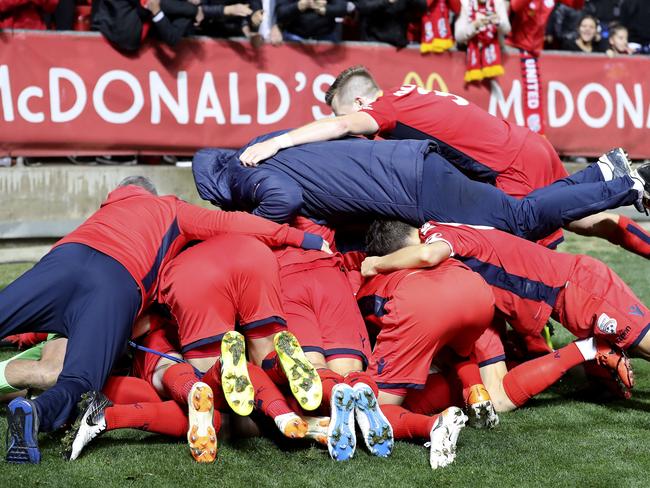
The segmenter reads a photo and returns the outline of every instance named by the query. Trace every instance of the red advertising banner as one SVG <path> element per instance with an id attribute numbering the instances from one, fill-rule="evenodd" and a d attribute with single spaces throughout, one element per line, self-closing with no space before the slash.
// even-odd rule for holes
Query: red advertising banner
<path id="1" fill-rule="evenodd" d="M 255 51 L 248 43 L 202 39 L 184 40 L 174 51 L 158 44 L 147 44 L 138 55 L 124 56 L 98 35 L 0 31 L 0 154 L 28 155 L 139 152 L 157 154 L 189 154 L 204 146 L 238 147 L 259 134 L 299 125 L 331 114 L 324 102 L 324 93 L 337 74 L 350 65 L 365 64 L 386 88 L 412 83 L 436 90 L 452 92 L 476 103 L 495 115 L 524 125 L 523 88 L 518 54 L 505 54 L 506 73 L 497 83 L 467 86 L 463 81 L 465 64 L 463 52 L 423 56 L 415 49 L 396 50 L 389 46 L 353 44 L 338 45 L 324 44 L 268 46 Z M 600 55 L 545 53 L 539 62 L 543 84 L 541 97 L 529 97 L 527 103 L 543 103 L 547 136 L 561 154 L 594 156 L 620 144 L 635 158 L 650 158 L 650 58 L 641 56 L 610 58 Z M 535 93 L 535 87 L 528 85 L 528 93 Z M 468 132 L 482 129 L 472 126 Z"/>

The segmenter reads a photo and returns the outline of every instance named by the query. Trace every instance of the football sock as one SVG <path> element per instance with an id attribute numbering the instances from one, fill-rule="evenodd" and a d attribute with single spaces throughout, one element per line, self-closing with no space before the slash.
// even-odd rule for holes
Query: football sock
<path id="1" fill-rule="evenodd" d="M 248 371 L 254 390 L 255 407 L 260 410 L 266 415 L 272 418 L 285 414 L 294 413 L 288 404 L 284 396 L 262 368 L 251 363 L 248 363 Z"/>
<path id="2" fill-rule="evenodd" d="M 543 391 L 556 382 L 571 368 L 586 361 L 577 343 L 572 343 L 556 351 L 522 364 L 509 371 L 503 378 L 503 386 L 506 394 L 513 404 L 519 407 L 526 403 L 530 398 Z"/>
<path id="3" fill-rule="evenodd" d="M 324 408 L 329 410 L 330 406 L 332 389 L 337 384 L 342 383 L 345 381 L 344 377 L 337 373 L 327 368 L 321 368 L 317 370 L 317 372 L 321 380 L 322 386 L 322 400 L 321 404 Z"/>
<path id="4" fill-rule="evenodd" d="M 109 399 L 113 404 L 132 404 L 140 402 L 160 402 L 161 400 L 154 388 L 146 381 L 140 378 L 124 376 L 110 376 L 101 390 Z"/>
<path id="5" fill-rule="evenodd" d="M 265 358 L 262 362 L 262 368 L 275 384 L 280 386 L 285 385 L 288 383 L 286 376 L 282 370 L 279 360 L 275 351 L 271 351 Z"/>
<path id="6" fill-rule="evenodd" d="M 440 373 L 429 374 L 424 389 L 409 389 L 403 404 L 403 406 L 414 413 L 424 414 L 429 415 L 440 412 L 454 404 L 454 396 L 452 393 L 452 384 L 444 374 Z"/>
<path id="7" fill-rule="evenodd" d="M 186 363 L 180 363 L 170 366 L 165 372 L 162 379 L 162 383 L 168 395 L 182 406 L 187 406 L 187 400 L 191 389 L 194 384 L 199 381 L 192 366 Z"/>
<path id="8" fill-rule="evenodd" d="M 479 368 L 475 361 L 466 359 L 467 360 L 459 360 L 453 364 L 454 369 L 463 387 L 463 399 L 466 400 L 469 395 L 469 391 L 471 387 L 478 384 L 482 384 Z"/>
<path id="9" fill-rule="evenodd" d="M 608 239 L 611 242 L 620 246 L 629 251 L 646 258 L 650 258 L 650 233 L 644 229 L 628 217 L 621 215 L 619 218 L 618 224 L 612 234 Z"/>
<path id="10" fill-rule="evenodd" d="M 360 371 L 362 372 L 352 372 L 347 374 L 344 379 L 345 383 L 353 387 L 358 383 L 363 383 L 369 386 L 372 390 L 376 397 L 379 393 L 378 386 L 372 377 L 366 372 Z"/>
<path id="11" fill-rule="evenodd" d="M 591 337 L 586 339 L 575 341 L 574 343 L 579 350 L 585 361 L 591 360 L 595 359 L 597 354 L 596 341 L 594 337 Z"/>
<path id="12" fill-rule="evenodd" d="M 205 373 L 200 380 L 209 385 L 213 392 L 214 410 L 226 410 L 229 408 L 223 392 L 221 378 L 221 362 L 219 358 Z"/>
<path id="13" fill-rule="evenodd" d="M 429 438 L 430 434 L 438 415 L 430 416 L 414 413 L 407 410 L 401 406 L 388 404 L 382 404 L 381 409 L 393 429 L 394 439 L 412 439 Z"/>

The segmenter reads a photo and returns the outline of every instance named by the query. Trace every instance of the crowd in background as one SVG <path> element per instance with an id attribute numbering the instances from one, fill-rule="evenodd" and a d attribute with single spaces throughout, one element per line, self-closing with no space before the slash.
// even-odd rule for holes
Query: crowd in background
<path id="1" fill-rule="evenodd" d="M 420 42 L 423 52 L 439 52 L 455 45 L 471 47 L 471 39 L 491 35 L 503 41 L 517 21 L 514 17 L 535 17 L 537 9 L 554 8 L 546 21 L 545 48 L 587 52 L 606 52 L 610 55 L 650 54 L 650 0 L 557 0 L 526 1 L 520 10 L 515 7 L 517 1 L 493 0 L 0 0 L 0 29 L 99 30 L 120 49 L 135 51 L 147 35 L 154 35 L 173 47 L 184 36 L 201 35 L 223 38 L 245 36 L 258 46 L 264 42 L 275 44 L 308 40 L 385 42 L 398 47 Z M 443 49 L 427 48 L 433 31 L 442 32 Z"/>

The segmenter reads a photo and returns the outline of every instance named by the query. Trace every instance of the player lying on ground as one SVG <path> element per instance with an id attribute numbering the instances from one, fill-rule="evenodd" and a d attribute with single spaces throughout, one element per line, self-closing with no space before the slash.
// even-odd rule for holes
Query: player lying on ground
<path id="1" fill-rule="evenodd" d="M 327 92 L 326 100 L 337 116 L 311 123 L 282 135 L 250 146 L 239 156 L 244 165 L 255 165 L 285 148 L 310 142 L 329 140 L 356 134 L 372 137 L 379 135 L 386 139 L 429 139 L 437 144 L 443 157 L 473 178 L 495 184 L 497 188 L 514 197 L 521 198 L 536 190 L 568 176 L 556 152 L 546 138 L 529 130 L 492 115 L 471 102 L 451 93 L 425 90 L 412 84 L 383 91 L 365 67 L 354 66 L 341 72 Z M 601 213 L 590 217 L 567 223 L 564 228 L 583 235 L 602 237 L 635 253 L 650 259 L 650 234 L 628 218 L 613 214 Z M 543 244 L 553 248 L 562 240 L 561 231 L 544 238 Z M 645 180 L 650 180 L 650 166 L 646 166 Z M 478 130 L 467 131 L 470 126 Z"/>
<path id="2" fill-rule="evenodd" d="M 293 245 L 320 248 L 325 245 L 321 238 L 242 213 L 214 212 L 190 205 L 172 196 L 158 197 L 152 183 L 142 176 L 125 179 L 109 196 L 100 209 L 77 229 L 56 244 L 52 250 L 32 268 L 0 292 L 0 336 L 32 331 L 57 333 L 68 338 L 65 363 L 56 385 L 33 401 L 23 398 L 14 399 L 9 405 L 8 426 L 7 460 L 16 463 L 37 463 L 41 461 L 37 438 L 38 432 L 56 430 L 67 420 L 83 392 L 102 387 L 119 353 L 123 350 L 138 312 L 150 303 L 157 288 L 160 269 L 191 240 L 204 239 L 222 233 L 251 235 L 271 245 Z"/>
<path id="3" fill-rule="evenodd" d="M 615 368 L 624 384 L 630 388 L 633 383 L 628 363 L 617 351 L 622 350 L 650 360 L 650 313 L 624 282 L 602 262 L 588 256 L 558 253 L 494 229 L 455 224 L 426 223 L 420 231 L 404 223 L 383 221 L 373 224 L 369 237 L 378 256 L 367 257 L 362 266 L 362 273 L 367 276 L 404 269 L 435 267 L 452 256 L 461 261 L 483 277 L 493 290 L 496 309 L 519 333 L 538 336 L 549 317 L 553 317 L 578 338 L 587 340 L 571 344 L 558 353 L 557 369 L 547 371 L 539 381 L 517 381 L 518 375 L 502 378 L 503 389 L 508 401 L 503 398 L 502 409 L 507 410 L 524 403 L 533 395 L 550 385 L 569 367 L 585 360 L 591 360 L 604 353 L 607 357 L 607 363 Z M 544 360 L 540 358 L 536 366 L 541 368 Z M 606 342 L 610 347 L 600 346 L 600 341 Z"/>
<path id="4" fill-rule="evenodd" d="M 466 266 L 453 259 L 436 268 L 398 271 L 390 274 L 375 275 L 364 284 L 356 295 L 365 319 L 377 328 L 378 332 L 368 371 L 380 388 L 379 399 L 382 409 L 393 427 L 396 438 L 431 437 L 430 463 L 433 469 L 447 465 L 455 459 L 457 437 L 467 418 L 459 408 L 452 407 L 438 415 L 422 419 L 415 430 L 407 410 L 400 406 L 409 392 L 424 388 L 433 358 L 445 353 L 445 363 L 452 366 L 462 382 L 463 396 L 472 424 L 478 427 L 493 427 L 499 422 L 489 397 L 482 384 L 478 366 L 470 357 L 476 341 L 490 324 L 494 313 L 494 299 L 489 286 Z M 472 297 L 472 307 L 468 306 L 467 297 Z"/>
<path id="5" fill-rule="evenodd" d="M 428 220 L 466 223 L 492 226 L 530 240 L 540 240 L 568 223 L 607 209 L 640 202 L 643 198 L 645 181 L 639 174 L 632 172 L 622 151 L 616 150 L 584 170 L 532 193 L 522 199 L 511 197 L 489 184 L 471 180 L 433 150 L 431 140 L 373 141 L 355 138 L 307 144 L 285 149 L 255 168 L 246 168 L 239 164 L 238 154 L 227 150 L 207 149 L 197 152 L 193 160 L 193 171 L 199 193 L 203 199 L 228 209 L 243 209 L 279 222 L 289 221 L 298 213 L 334 225 L 377 218 L 396 219 L 418 226 Z"/>

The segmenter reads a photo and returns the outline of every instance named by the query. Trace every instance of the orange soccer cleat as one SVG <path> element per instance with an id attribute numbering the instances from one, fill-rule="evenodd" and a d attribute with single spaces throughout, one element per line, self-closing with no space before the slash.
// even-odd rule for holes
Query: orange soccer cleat
<path id="1" fill-rule="evenodd" d="M 632 389 L 634 385 L 634 374 L 628 357 L 625 352 L 600 339 L 596 339 L 596 347 L 597 351 L 595 360 L 598 365 L 605 367 L 611 370 L 613 374 L 622 384 L 626 389 Z"/>

